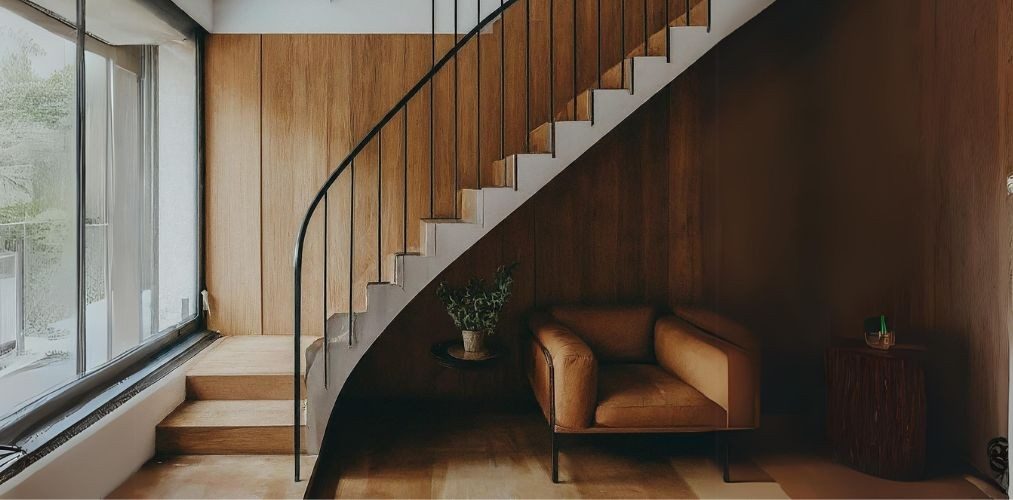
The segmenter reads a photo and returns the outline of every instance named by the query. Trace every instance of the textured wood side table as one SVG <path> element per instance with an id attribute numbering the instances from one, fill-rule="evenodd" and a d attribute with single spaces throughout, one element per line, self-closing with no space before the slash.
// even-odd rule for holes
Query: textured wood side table
<path id="1" fill-rule="evenodd" d="M 826 356 L 827 406 L 827 432 L 835 459 L 865 473 L 893 480 L 919 480 L 924 473 L 926 430 L 926 401 L 925 380 L 921 359 L 925 348 L 908 345 L 898 345 L 887 351 L 876 350 L 859 343 L 843 343 L 828 349 Z"/>

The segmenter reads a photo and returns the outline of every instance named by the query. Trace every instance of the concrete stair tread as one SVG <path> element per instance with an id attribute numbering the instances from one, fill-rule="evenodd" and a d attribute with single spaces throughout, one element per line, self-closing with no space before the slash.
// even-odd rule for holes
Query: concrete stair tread
<path id="1" fill-rule="evenodd" d="M 474 222 L 465 219 L 455 218 L 424 218 L 420 221 L 424 223 L 437 224 L 469 224 Z"/>

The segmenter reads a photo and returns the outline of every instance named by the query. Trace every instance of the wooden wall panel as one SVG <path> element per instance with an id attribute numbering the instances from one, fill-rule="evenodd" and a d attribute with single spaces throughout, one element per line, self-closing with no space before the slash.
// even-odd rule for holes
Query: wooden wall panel
<path id="1" fill-rule="evenodd" d="M 292 334 L 292 250 L 299 225 L 312 198 L 330 170 L 327 162 L 328 150 L 328 106 L 330 67 L 326 60 L 318 60 L 316 55 L 326 53 L 329 46 L 327 38 L 303 35 L 286 36 L 264 35 L 263 40 L 263 136 L 262 195 L 263 221 L 262 226 L 263 290 L 265 303 L 271 306 L 264 309 L 264 334 Z M 307 238 L 302 282 L 303 288 L 303 333 L 307 335 L 321 335 L 323 284 L 322 272 L 323 246 L 320 236 Z M 321 210 L 311 225 L 311 235 L 322 235 L 323 214 Z"/>
<path id="2" fill-rule="evenodd" d="M 921 112 L 923 118 L 922 161 L 930 178 L 938 180 L 930 186 L 929 214 L 933 229 L 933 266 L 930 285 L 933 295 L 924 321 L 933 331 L 929 341 L 940 338 L 963 347 L 962 373 L 954 372 L 952 356 L 936 352 L 934 366 L 954 373 L 937 393 L 937 400 L 962 394 L 964 398 L 951 400 L 965 409 L 960 412 L 940 412 L 939 424 L 948 428 L 966 425 L 966 431 L 943 441 L 969 458 L 982 471 L 990 471 L 985 452 L 989 439 L 1007 435 L 1009 343 L 1007 324 L 1010 303 L 1009 228 L 1005 183 L 1008 160 L 995 132 L 1008 117 L 1000 114 L 999 69 L 995 63 L 996 55 L 1005 42 L 999 39 L 997 3 L 990 1 L 937 0 L 921 28 L 922 44 L 934 43 L 934 50 L 923 52 L 921 79 L 924 91 Z M 961 16 L 969 25 L 988 27 L 980 33 L 973 29 L 951 30 L 941 24 L 951 16 Z"/>
<path id="3" fill-rule="evenodd" d="M 409 221 L 407 234 L 409 239 L 408 250 L 414 252 L 421 251 L 421 241 L 418 220 L 433 216 L 432 182 L 433 162 L 432 147 L 434 130 L 430 125 L 430 103 L 434 98 L 433 85 L 425 87 L 408 105 L 409 206 Z M 405 50 L 406 70 L 420 77 L 428 71 L 432 64 L 433 54 L 429 36 L 419 35 L 407 36 Z"/>
<path id="4" fill-rule="evenodd" d="M 985 446 L 989 438 L 1008 433 L 1008 343 L 1010 299 L 1009 210 L 1002 179 L 1007 167 L 996 132 L 1008 117 L 1001 112 L 995 59 L 1002 42 L 996 31 L 996 1 L 906 0 L 894 2 L 778 2 L 721 44 L 717 54 L 721 62 L 714 88 L 718 96 L 716 111 L 704 124 L 722 147 L 703 171 L 704 300 L 756 329 L 764 343 L 764 411 L 770 413 L 798 413 L 822 420 L 822 353 L 835 337 L 861 337 L 861 318 L 883 312 L 893 318 L 900 342 L 925 343 L 929 353 L 928 387 L 930 453 L 937 457 L 960 457 L 987 471 Z"/>
<path id="5" fill-rule="evenodd" d="M 211 301 L 210 328 L 228 335 L 241 334 L 258 334 L 262 333 L 261 260 L 260 229 L 261 210 L 260 143 L 261 138 L 260 85 L 260 37 L 256 35 L 223 35 L 210 37 L 206 50 L 205 96 L 206 170 L 207 191 L 205 197 L 206 223 L 205 243 L 206 257 L 206 279 Z"/>
<path id="6" fill-rule="evenodd" d="M 356 136 L 349 109 L 349 102 L 353 102 L 353 79 L 346 77 L 348 70 L 359 61 L 346 37 L 336 36 L 327 36 L 328 46 L 325 53 L 312 56 L 317 60 L 328 61 L 331 72 L 329 79 L 330 90 L 326 103 L 329 122 L 326 167 L 330 171 L 336 168 L 344 160 L 361 136 Z M 350 232 L 349 217 L 351 204 L 350 175 L 341 175 L 329 190 L 326 199 L 327 225 L 327 264 L 326 269 L 327 317 L 337 312 L 348 312 L 350 296 L 354 291 L 349 285 L 348 273 L 349 265 Z M 311 233 L 309 237 L 323 239 L 323 234 Z"/>
<path id="7" fill-rule="evenodd" d="M 703 180 L 703 170 L 713 163 L 714 141 L 704 140 L 704 124 L 715 111 L 716 95 L 712 81 L 715 70 L 713 57 L 698 62 L 699 69 L 681 76 L 682 83 L 672 87 L 668 111 L 670 120 L 680 126 L 670 128 L 669 141 L 669 163 L 673 165 L 684 165 L 689 167 L 672 170 L 669 180 L 669 193 L 674 201 L 669 204 L 668 228 L 670 261 L 679 265 L 669 265 L 668 290 L 670 303 L 696 303 L 702 299 L 703 279 L 703 230 L 701 220 L 701 206 L 704 187 Z"/>
<path id="8" fill-rule="evenodd" d="M 1013 3 L 1003 0 L 997 0 L 998 38 L 1000 42 L 997 58 L 999 76 L 998 83 L 1000 105 L 999 110 L 1000 121 L 999 130 L 1000 155 L 999 160 L 1005 164 L 1005 173 L 1008 180 L 1013 177 Z M 1008 244 L 1007 254 L 1011 271 L 1008 290 L 1010 303 L 1006 309 L 1007 339 L 1013 339 L 1013 193 L 1006 193 L 1006 213 Z M 1013 427 L 1013 397 L 1007 403 L 1007 434 Z M 1013 356 L 1010 356 L 1008 375 L 1013 378 Z"/>

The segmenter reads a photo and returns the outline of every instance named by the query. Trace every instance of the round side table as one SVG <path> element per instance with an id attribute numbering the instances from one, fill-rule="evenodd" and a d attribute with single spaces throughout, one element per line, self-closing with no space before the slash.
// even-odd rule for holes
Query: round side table
<path id="1" fill-rule="evenodd" d="M 431 354 L 438 364 L 447 368 L 460 369 L 478 369 L 485 368 L 498 362 L 503 356 L 505 352 L 501 346 L 495 344 L 488 346 L 489 354 L 486 358 L 478 360 L 468 360 L 457 358 L 450 354 L 450 347 L 463 347 L 463 340 L 458 339 L 441 342 L 433 345 L 431 349 Z"/>

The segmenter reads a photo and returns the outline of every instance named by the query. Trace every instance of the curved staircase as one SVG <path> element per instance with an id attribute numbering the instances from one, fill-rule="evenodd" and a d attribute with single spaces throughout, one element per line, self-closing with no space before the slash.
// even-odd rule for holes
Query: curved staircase
<path id="1" fill-rule="evenodd" d="M 622 60 L 599 72 L 593 88 L 566 90 L 571 99 L 550 97 L 552 118 L 529 131 L 526 151 L 494 161 L 493 168 L 502 172 L 503 185 L 460 190 L 455 174 L 453 181 L 457 193 L 456 218 L 420 218 L 420 248 L 409 248 L 407 231 L 411 224 L 405 215 L 403 252 L 377 256 L 375 276 L 390 277 L 390 282 L 373 282 L 366 284 L 364 305 L 354 300 L 350 285 L 345 310 L 325 313 L 324 338 L 307 351 L 305 369 L 297 340 L 294 355 L 296 480 L 300 476 L 298 456 L 304 448 L 314 454 L 319 447 L 333 406 L 352 370 L 372 344 L 401 311 L 435 277 L 500 222 L 731 32 L 772 4 L 774 0 L 694 0 L 681 10 L 673 8 L 684 0 L 672 0 L 664 6 L 666 25 L 648 36 L 646 1 L 644 11 L 644 37 L 634 46 L 626 48 L 623 34 Z M 310 221 L 326 212 L 327 198 L 338 195 L 331 190 L 341 176 L 352 176 L 354 186 L 355 158 L 387 125 L 404 121 L 404 131 L 408 126 L 406 106 L 414 100 L 426 98 L 421 92 L 440 71 L 456 70 L 456 55 L 470 42 L 478 42 L 477 34 L 490 28 L 504 30 L 503 14 L 526 0 L 510 0 L 501 5 L 434 65 L 432 70 L 374 128 L 328 178 L 311 203 L 298 234 L 294 261 L 295 295 L 294 338 L 299 339 L 305 319 L 302 315 L 303 248 L 314 238 L 323 237 L 325 259 L 328 227 L 325 221 L 323 235 L 312 234 Z M 304 373 L 308 409 L 306 437 L 309 443 L 300 443 L 302 373 Z M 381 237 L 377 228 L 355 228 L 352 223 L 351 238 Z M 347 275 L 349 283 L 357 283 L 355 266 L 348 264 Z M 513 40 L 524 40 L 524 32 L 510 34 Z M 551 13 L 548 21 L 551 45 L 553 21 Z M 549 67 L 555 65 L 549 49 Z M 501 127 L 496 121 L 485 126 Z"/>

